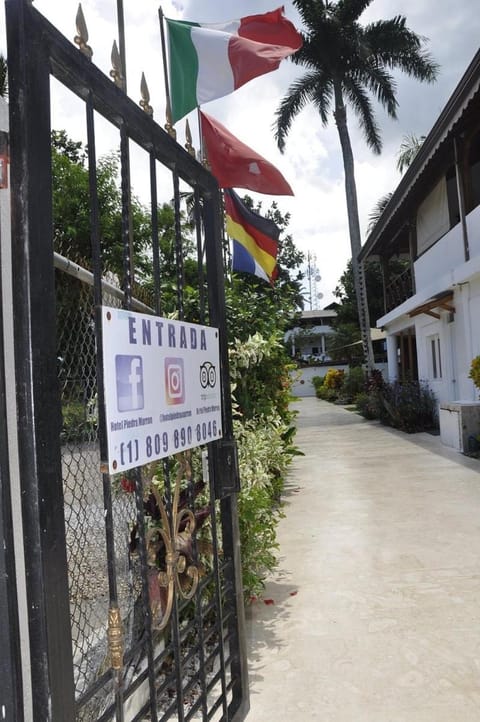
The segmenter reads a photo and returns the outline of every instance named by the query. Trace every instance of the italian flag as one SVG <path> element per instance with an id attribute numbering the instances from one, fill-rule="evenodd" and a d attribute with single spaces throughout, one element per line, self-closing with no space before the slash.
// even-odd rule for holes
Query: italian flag
<path id="1" fill-rule="evenodd" d="M 210 101 L 227 95 L 254 78 L 277 69 L 281 60 L 297 51 L 302 46 L 302 38 L 293 25 L 284 15 L 282 7 L 273 11 L 219 24 L 202 24 L 183 21 L 167 20 L 169 43 L 170 89 L 173 123 L 177 121 L 196 107 Z"/>

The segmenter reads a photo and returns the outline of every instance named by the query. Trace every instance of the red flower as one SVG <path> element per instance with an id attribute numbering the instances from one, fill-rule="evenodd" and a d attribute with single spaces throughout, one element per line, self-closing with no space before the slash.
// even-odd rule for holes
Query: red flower
<path id="1" fill-rule="evenodd" d="M 123 490 L 127 493 L 133 493 L 135 490 L 135 482 L 127 477 L 126 478 L 125 476 L 121 478 L 120 483 Z"/>

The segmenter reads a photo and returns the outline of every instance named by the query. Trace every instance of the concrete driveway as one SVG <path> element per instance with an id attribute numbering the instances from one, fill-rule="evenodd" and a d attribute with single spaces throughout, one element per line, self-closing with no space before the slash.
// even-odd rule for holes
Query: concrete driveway
<path id="1" fill-rule="evenodd" d="M 280 565 L 269 581 L 263 599 L 253 603 L 247 613 L 249 640 L 251 707 L 248 721 L 266 722 L 480 722 L 480 461 L 466 458 L 441 446 L 439 438 L 426 434 L 406 435 L 367 421 L 350 411 L 307 397 L 295 405 L 299 410 L 297 443 L 305 454 L 294 461 L 284 495 L 286 518 L 279 524 Z"/>

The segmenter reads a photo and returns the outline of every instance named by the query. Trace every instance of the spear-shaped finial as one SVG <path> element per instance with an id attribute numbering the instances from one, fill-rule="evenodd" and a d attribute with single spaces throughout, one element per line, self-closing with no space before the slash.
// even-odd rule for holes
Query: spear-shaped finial
<path id="1" fill-rule="evenodd" d="M 74 38 L 74 42 L 79 46 L 79 49 L 90 61 L 94 53 L 92 49 L 87 43 L 88 39 L 88 31 L 82 8 L 81 3 L 79 3 L 76 18 L 76 22 L 77 34 Z"/>
<path id="2" fill-rule="evenodd" d="M 193 148 L 192 140 L 192 136 L 190 128 L 188 118 L 186 121 L 186 131 L 185 129 L 186 142 L 185 147 L 191 156 L 192 155 L 195 159 L 196 155 L 196 152 L 194 146 Z"/>
<path id="3" fill-rule="evenodd" d="M 109 73 L 113 80 L 116 86 L 123 90 L 124 87 L 122 72 L 122 65 L 120 55 L 116 41 L 115 39 L 112 46 L 111 57 L 112 68 Z"/>
<path id="4" fill-rule="evenodd" d="M 176 131 L 174 127 L 173 128 L 171 107 L 169 98 L 167 96 L 166 107 L 166 123 L 164 127 L 168 134 L 176 141 Z"/>
<path id="5" fill-rule="evenodd" d="M 153 109 L 149 103 L 150 101 L 150 95 L 144 72 L 142 72 L 141 81 L 140 85 L 141 99 L 139 102 L 140 106 L 149 116 L 153 117 Z"/>

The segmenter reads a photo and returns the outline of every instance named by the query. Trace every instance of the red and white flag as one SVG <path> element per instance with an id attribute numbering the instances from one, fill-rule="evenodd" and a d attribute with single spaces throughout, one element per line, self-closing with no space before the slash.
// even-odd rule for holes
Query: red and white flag
<path id="1" fill-rule="evenodd" d="M 200 111 L 201 127 L 201 132 L 208 161 L 212 173 L 216 178 L 221 188 L 245 188 L 256 192 L 274 195 L 294 195 L 292 189 L 284 177 L 276 167 L 229 132 L 221 123 L 204 113 Z"/>

